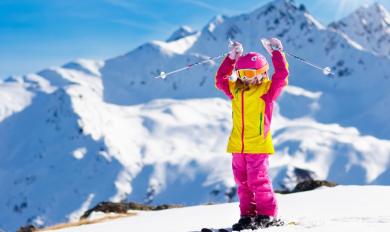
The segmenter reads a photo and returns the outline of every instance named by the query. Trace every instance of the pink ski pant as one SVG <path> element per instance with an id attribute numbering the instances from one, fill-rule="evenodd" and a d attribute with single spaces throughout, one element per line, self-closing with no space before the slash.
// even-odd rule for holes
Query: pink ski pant
<path id="1" fill-rule="evenodd" d="M 232 153 L 232 166 L 234 177 L 236 182 L 241 216 L 251 216 L 260 215 L 277 216 L 277 204 L 274 192 L 273 191 L 271 182 L 268 175 L 268 168 L 269 164 L 268 159 L 269 155 L 265 154 L 250 154 Z"/>

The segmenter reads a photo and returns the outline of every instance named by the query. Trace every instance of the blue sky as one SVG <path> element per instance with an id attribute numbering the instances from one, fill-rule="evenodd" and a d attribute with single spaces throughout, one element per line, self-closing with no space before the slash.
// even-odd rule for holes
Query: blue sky
<path id="1" fill-rule="evenodd" d="M 19 75 L 37 71 L 44 68 L 56 65 L 60 65 L 77 58 L 105 59 L 125 53 L 146 41 L 157 39 L 164 40 L 177 28 L 181 25 L 188 25 L 195 29 L 200 29 L 216 14 L 234 15 L 250 11 L 270 1 L 270 0 L 162 0 L 0 0 L 0 78 L 4 78 L 12 74 Z M 303 3 L 312 14 L 323 23 L 328 23 L 344 16 L 364 4 L 371 4 L 375 0 L 295 0 L 299 4 Z M 388 9 L 390 9 L 390 0 L 377 0 Z"/>

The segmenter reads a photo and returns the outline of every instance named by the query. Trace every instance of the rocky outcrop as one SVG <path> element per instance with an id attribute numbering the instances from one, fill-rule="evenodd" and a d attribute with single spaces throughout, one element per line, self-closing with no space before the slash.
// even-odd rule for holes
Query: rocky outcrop
<path id="1" fill-rule="evenodd" d="M 83 219 L 87 218 L 94 212 L 115 213 L 122 213 L 120 214 L 126 213 L 130 210 L 142 210 L 146 211 L 155 210 L 162 210 L 172 208 L 184 207 L 182 205 L 164 204 L 156 206 L 141 204 L 133 202 L 118 203 L 110 202 L 101 202 L 94 207 L 86 211 L 81 217 L 81 219 Z"/>
<path id="2" fill-rule="evenodd" d="M 333 187 L 337 185 L 336 183 L 325 180 L 306 180 L 297 184 L 293 190 L 290 190 L 276 191 L 277 193 L 286 194 L 300 192 L 306 191 L 313 190 L 320 187 L 324 186 L 329 187 Z"/>

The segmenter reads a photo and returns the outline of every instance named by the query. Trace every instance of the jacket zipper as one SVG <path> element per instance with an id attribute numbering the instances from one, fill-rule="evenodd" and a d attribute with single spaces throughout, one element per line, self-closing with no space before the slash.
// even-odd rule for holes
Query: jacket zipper
<path id="1" fill-rule="evenodd" d="M 263 117 L 263 113 L 260 113 L 260 122 L 259 131 L 259 135 L 262 135 L 262 127 Z"/>
<path id="2" fill-rule="evenodd" d="M 246 91 L 242 90 L 242 100 L 241 98 L 242 110 L 241 114 L 242 116 L 242 132 L 241 136 L 242 146 L 241 153 L 245 152 L 244 151 L 244 92 Z"/>

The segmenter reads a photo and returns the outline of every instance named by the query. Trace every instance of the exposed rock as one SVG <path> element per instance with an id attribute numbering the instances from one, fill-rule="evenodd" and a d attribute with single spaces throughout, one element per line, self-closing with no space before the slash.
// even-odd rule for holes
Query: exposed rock
<path id="1" fill-rule="evenodd" d="M 23 226 L 18 229 L 17 232 L 31 232 L 36 231 L 39 229 L 37 228 L 33 225 L 26 225 L 28 226 Z"/>
<path id="2" fill-rule="evenodd" d="M 305 181 L 298 183 L 293 190 L 289 191 L 290 190 L 276 191 L 275 192 L 283 194 L 286 194 L 300 192 L 306 191 L 313 190 L 322 186 L 331 187 L 333 187 L 337 185 L 336 183 L 325 180 L 305 180 Z"/>
<path id="3" fill-rule="evenodd" d="M 106 202 L 101 202 L 94 207 L 86 211 L 81 217 L 81 219 L 88 218 L 91 213 L 94 212 L 115 213 L 127 213 L 128 210 L 142 210 L 146 211 L 153 210 L 162 210 L 166 209 L 182 207 L 182 205 L 164 204 L 156 206 L 141 204 L 133 202 L 122 203 Z"/>
<path id="4" fill-rule="evenodd" d="M 297 184 L 297 185 L 293 190 L 293 192 L 299 192 L 312 190 L 322 186 L 330 187 L 334 187 L 337 185 L 336 183 L 324 180 L 308 180 L 310 181 L 305 181 Z"/>

